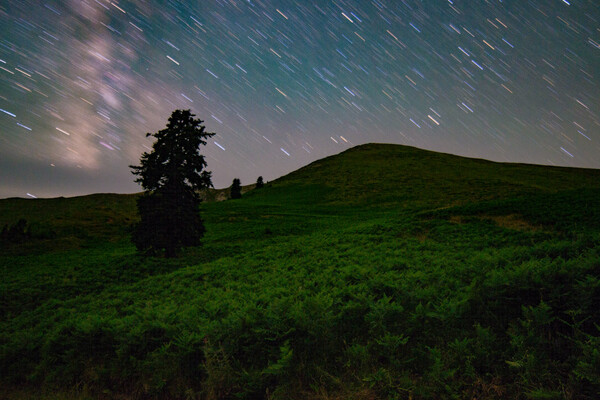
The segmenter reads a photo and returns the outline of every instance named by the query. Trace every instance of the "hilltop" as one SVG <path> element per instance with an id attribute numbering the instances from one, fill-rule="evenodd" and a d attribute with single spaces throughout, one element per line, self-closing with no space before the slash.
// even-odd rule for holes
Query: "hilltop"
<path id="1" fill-rule="evenodd" d="M 600 170 L 499 163 L 444 154 L 398 145 L 368 144 L 319 160 L 253 191 L 250 186 L 240 200 L 216 201 L 223 192 L 213 191 L 200 208 L 207 230 L 201 247 L 188 249 L 177 259 L 141 257 L 129 241 L 130 224 L 136 220 L 135 195 L 98 194 L 73 198 L 0 200 L 0 226 L 26 218 L 33 234 L 27 242 L 2 244 L 0 295 L 0 384 L 9 389 L 1 398 L 159 398 L 176 399 L 265 398 L 274 399 L 479 398 L 594 398 L 600 395 L 600 332 L 597 325 L 600 315 Z"/>
<path id="2" fill-rule="evenodd" d="M 558 167 L 510 163 L 501 163 L 434 152 L 407 146 L 388 144 L 366 144 L 354 147 L 339 154 L 316 161 L 277 180 L 279 185 L 322 185 L 336 189 L 327 199 L 331 202 L 352 204 L 373 203 L 380 205 L 391 203 L 399 203 L 419 205 L 447 205 L 458 202 L 475 201 L 541 192 L 553 192 L 584 187 L 599 187 L 600 170 Z"/>

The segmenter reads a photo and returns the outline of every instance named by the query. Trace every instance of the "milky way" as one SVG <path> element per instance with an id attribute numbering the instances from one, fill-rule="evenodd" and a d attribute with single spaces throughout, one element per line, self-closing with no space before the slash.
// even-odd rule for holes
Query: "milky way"
<path id="1" fill-rule="evenodd" d="M 461 155 L 504 161 L 600 168 L 600 3 L 595 0 L 511 1 L 311 1 L 232 0 L 210 1 L 2 0 L 0 4 L 0 196 L 66 196 L 97 192 L 133 192 L 141 190 L 128 169 L 152 143 L 144 134 L 162 129 L 173 109 L 191 109 L 215 135 L 203 150 L 216 187 L 226 187 L 236 176 L 246 185 L 261 175 L 268 181 L 317 159 L 366 142 L 396 143 Z"/>

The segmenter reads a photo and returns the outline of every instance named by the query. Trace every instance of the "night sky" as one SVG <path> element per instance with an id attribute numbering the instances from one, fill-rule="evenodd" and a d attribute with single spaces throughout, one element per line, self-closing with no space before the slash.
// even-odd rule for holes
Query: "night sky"
<path id="1" fill-rule="evenodd" d="M 366 142 L 395 143 L 490 160 L 600 168 L 600 4 L 599 0 L 493 1 L 384 1 L 318 1 L 224 0 L 168 1 L 53 0 L 0 0 L 0 197 L 56 197 L 101 192 L 141 192 L 127 165 L 136 164 L 153 141 L 144 134 L 164 128 L 173 109 L 191 109 L 215 135 L 203 149 L 215 187 L 227 187 L 236 176 L 245 184 L 254 183 L 259 175 L 270 181 L 315 160 Z"/>

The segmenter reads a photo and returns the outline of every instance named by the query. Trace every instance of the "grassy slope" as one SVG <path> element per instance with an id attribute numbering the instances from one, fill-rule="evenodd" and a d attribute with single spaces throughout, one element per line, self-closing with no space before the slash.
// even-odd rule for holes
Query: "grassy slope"
<path id="1" fill-rule="evenodd" d="M 600 317 L 600 171 L 498 163 L 457 157 L 402 146 L 370 144 L 317 161 L 235 201 L 203 203 L 202 212 L 208 230 L 202 247 L 186 250 L 178 260 L 139 258 L 127 239 L 129 223 L 135 219 L 135 196 L 97 195 L 68 199 L 0 201 L 0 226 L 24 216 L 40 232 L 54 232 L 55 237 L 4 247 L 0 288 L 0 354 L 3 383 L 15 388 L 43 386 L 52 393 L 75 385 L 80 393 L 181 398 L 308 398 L 399 398 L 464 397 L 594 398 L 600 392 L 600 333 L 594 324 Z"/>

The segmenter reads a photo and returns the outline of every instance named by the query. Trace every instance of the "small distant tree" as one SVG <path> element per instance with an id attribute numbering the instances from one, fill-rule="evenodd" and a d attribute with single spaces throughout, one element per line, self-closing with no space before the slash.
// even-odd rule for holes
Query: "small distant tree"
<path id="1" fill-rule="evenodd" d="M 236 178 L 233 181 L 230 191 L 230 198 L 233 199 L 237 199 L 241 198 L 241 184 L 240 179 Z"/>
<path id="2" fill-rule="evenodd" d="M 132 240 L 138 250 L 152 252 L 164 249 L 166 257 L 174 257 L 180 248 L 199 245 L 205 229 L 198 210 L 200 201 L 198 191 L 212 186 L 211 172 L 204 170 L 207 165 L 204 156 L 200 154 L 200 145 L 206 145 L 206 139 L 215 135 L 205 131 L 202 120 L 196 119 L 190 110 L 175 110 L 169 119 L 166 128 L 155 133 L 147 133 L 146 136 L 154 136 L 156 140 L 150 153 L 143 153 L 140 166 L 130 166 L 133 174 L 139 176 L 135 181 L 141 184 L 144 189 L 143 195 L 138 199 L 137 204 L 140 221 L 134 228 Z"/>
<path id="3" fill-rule="evenodd" d="M 255 188 L 258 189 L 262 188 L 264 186 L 263 177 L 261 176 L 259 176 L 257 180 Z"/>

